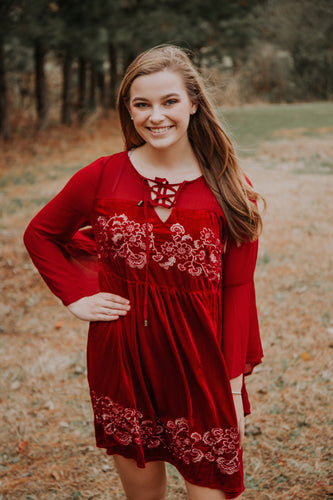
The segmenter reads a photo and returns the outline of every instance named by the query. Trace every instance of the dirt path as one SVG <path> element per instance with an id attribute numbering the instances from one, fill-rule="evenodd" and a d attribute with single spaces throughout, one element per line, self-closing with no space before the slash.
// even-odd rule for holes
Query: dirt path
<path id="1" fill-rule="evenodd" d="M 331 222 L 333 191 L 332 163 L 333 152 L 332 137 L 326 136 L 316 139 L 288 137 L 288 132 L 280 141 L 263 144 L 257 153 L 242 163 L 256 186 L 266 197 L 268 204 L 256 275 L 257 296 L 265 355 L 264 362 L 247 381 L 253 412 L 247 420 L 247 435 L 245 449 L 246 492 L 243 500 L 312 499 L 333 499 L 333 488 L 328 476 L 332 467 L 332 450 L 329 444 L 332 418 L 333 288 L 333 235 Z M 0 167 L 1 203 L 1 254 L 0 353 L 1 359 L 0 500 L 30 499 L 79 499 L 114 500 L 124 498 L 110 458 L 94 446 L 92 416 L 86 379 L 85 352 L 87 325 L 75 320 L 48 291 L 31 264 L 22 244 L 22 233 L 28 221 L 41 205 L 56 193 L 75 170 L 97 157 L 121 149 L 121 140 L 114 122 L 105 122 L 97 129 L 88 127 L 69 136 L 62 130 L 53 131 L 35 143 L 32 137 L 4 146 Z M 168 500 L 185 499 L 183 483 L 173 468 L 168 467 L 169 483 Z"/>

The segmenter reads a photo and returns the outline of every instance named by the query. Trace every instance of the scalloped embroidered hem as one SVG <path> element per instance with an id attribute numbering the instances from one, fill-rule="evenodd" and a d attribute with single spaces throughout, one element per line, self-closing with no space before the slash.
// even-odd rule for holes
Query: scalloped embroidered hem
<path id="1" fill-rule="evenodd" d="M 105 447 L 111 449 L 115 446 L 131 449 L 133 457 L 137 448 L 137 454 L 142 456 L 144 465 L 145 459 L 143 449 L 147 450 L 148 456 L 157 454 L 167 461 L 172 460 L 175 465 L 182 467 L 186 465 L 190 467 L 196 464 L 210 463 L 215 465 L 217 473 L 230 476 L 240 471 L 240 462 L 239 435 L 236 427 L 224 428 L 214 427 L 202 433 L 192 430 L 188 419 L 184 417 L 163 420 L 159 418 L 144 416 L 141 412 L 133 408 L 126 408 L 106 396 L 99 396 L 92 390 L 91 396 L 95 417 L 95 424 L 101 428 L 103 433 L 103 442 L 108 443 Z M 98 440 L 101 445 L 102 440 Z"/>

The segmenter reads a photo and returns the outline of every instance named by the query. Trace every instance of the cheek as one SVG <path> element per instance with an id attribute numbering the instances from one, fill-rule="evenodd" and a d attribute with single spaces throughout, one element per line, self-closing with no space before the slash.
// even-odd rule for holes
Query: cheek
<path id="1" fill-rule="evenodd" d="M 177 115 L 178 120 L 183 122 L 187 122 L 190 120 L 191 112 L 192 108 L 190 108 L 186 105 L 183 106 L 183 107 L 178 110 Z"/>
<path id="2" fill-rule="evenodd" d="M 180 115 L 179 116 L 179 122 L 181 122 L 184 126 L 188 127 L 190 120 L 190 113 L 186 112 L 188 111 L 186 110 Z"/>
<path id="3" fill-rule="evenodd" d="M 135 124 L 137 126 L 142 124 L 146 121 L 147 117 L 147 112 L 145 112 L 142 110 L 133 109 L 131 113 L 131 117 L 133 118 L 134 126 Z"/>

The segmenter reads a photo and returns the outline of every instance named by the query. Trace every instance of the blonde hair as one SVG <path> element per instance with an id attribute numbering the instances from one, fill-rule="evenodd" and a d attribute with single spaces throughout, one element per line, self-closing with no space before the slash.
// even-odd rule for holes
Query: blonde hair
<path id="1" fill-rule="evenodd" d="M 257 201 L 262 198 L 247 181 L 238 163 L 231 141 L 221 126 L 211 104 L 200 76 L 185 51 L 176 46 L 166 45 L 153 48 L 141 54 L 129 65 L 122 82 L 118 97 L 118 110 L 126 149 L 141 146 L 145 142 L 136 131 L 130 116 L 127 106 L 129 101 L 131 85 L 137 77 L 154 73 L 165 70 L 173 71 L 181 75 L 190 100 L 198 105 L 197 111 L 191 117 L 188 129 L 188 136 L 204 177 L 222 209 L 226 223 L 226 236 L 239 244 L 245 241 L 255 241 L 262 230 L 262 219 L 257 206 Z"/>

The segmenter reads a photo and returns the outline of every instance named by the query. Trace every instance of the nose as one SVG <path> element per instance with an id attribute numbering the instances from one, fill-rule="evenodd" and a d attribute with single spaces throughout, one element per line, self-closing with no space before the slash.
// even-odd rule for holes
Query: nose
<path id="1" fill-rule="evenodd" d="M 159 123 L 164 120 L 164 116 L 160 107 L 161 106 L 153 106 L 151 111 L 150 120 L 151 122 L 155 123 Z"/>

